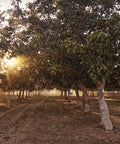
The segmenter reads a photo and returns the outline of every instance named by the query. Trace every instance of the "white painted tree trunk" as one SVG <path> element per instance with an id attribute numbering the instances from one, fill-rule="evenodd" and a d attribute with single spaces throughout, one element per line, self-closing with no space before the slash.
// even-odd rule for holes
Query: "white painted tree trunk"
<path id="1" fill-rule="evenodd" d="M 105 129 L 106 130 L 112 130 L 113 128 L 113 126 L 110 118 L 109 111 L 106 101 L 104 97 L 104 88 L 105 84 L 106 83 L 103 82 L 99 83 L 99 84 L 97 88 L 98 88 L 97 93 L 99 105 L 101 114 L 101 127 L 102 125 Z"/>
<path id="2" fill-rule="evenodd" d="M 89 102 L 88 97 L 87 91 L 83 91 L 83 103 L 84 113 L 86 113 L 90 112 Z"/>

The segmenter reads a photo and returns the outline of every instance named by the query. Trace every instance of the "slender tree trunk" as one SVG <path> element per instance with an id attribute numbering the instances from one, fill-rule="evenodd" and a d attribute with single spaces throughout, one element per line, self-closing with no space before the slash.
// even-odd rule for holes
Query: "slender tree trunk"
<path id="1" fill-rule="evenodd" d="M 18 99 L 20 99 L 21 95 L 21 90 L 20 90 L 18 95 Z"/>
<path id="2" fill-rule="evenodd" d="M 81 89 L 83 93 L 83 109 L 84 113 L 86 113 L 90 112 L 89 102 L 88 97 L 87 90 L 85 86 L 82 82 L 83 81 L 79 80 L 79 84 Z"/>
<path id="3" fill-rule="evenodd" d="M 61 97 L 63 97 L 63 90 L 61 90 Z"/>
<path id="4" fill-rule="evenodd" d="M 68 102 L 71 102 L 70 97 L 70 88 L 68 91 Z"/>
<path id="5" fill-rule="evenodd" d="M 90 92 L 90 96 L 94 97 L 94 91 L 92 89 Z"/>
<path id="6" fill-rule="evenodd" d="M 64 96 L 67 101 L 68 99 L 67 94 L 67 90 L 64 91 Z"/>
<path id="7" fill-rule="evenodd" d="M 23 100 L 24 98 L 24 91 L 23 89 L 22 98 Z"/>
<path id="8" fill-rule="evenodd" d="M 80 105 L 80 98 L 78 90 L 78 86 L 76 86 L 75 89 L 77 102 L 77 105 Z"/>
<path id="9" fill-rule="evenodd" d="M 26 99 L 28 94 L 27 91 L 26 89 L 26 91 Z"/>
<path id="10" fill-rule="evenodd" d="M 15 91 L 13 89 L 12 96 L 12 100 L 14 100 Z"/>
<path id="11" fill-rule="evenodd" d="M 101 114 L 101 127 L 102 125 L 105 129 L 106 130 L 112 130 L 113 128 L 113 126 L 110 118 L 109 111 L 106 101 L 104 97 L 104 93 L 105 81 L 104 80 L 100 82 L 98 80 L 97 85 L 97 93 L 99 105 Z"/>

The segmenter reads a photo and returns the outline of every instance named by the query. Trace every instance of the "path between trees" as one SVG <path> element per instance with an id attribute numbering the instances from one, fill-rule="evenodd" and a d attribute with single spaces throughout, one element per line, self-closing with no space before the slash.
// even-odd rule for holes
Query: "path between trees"
<path id="1" fill-rule="evenodd" d="M 32 126 L 32 124 L 37 118 L 38 120 L 39 115 L 35 115 L 34 113 L 36 109 L 40 107 L 40 105 L 42 105 L 48 98 L 49 97 L 44 97 L 44 98 L 37 102 L 31 103 L 27 103 L 21 104 L 4 113 L 0 115 L 0 144 L 2 143 L 6 143 L 7 140 L 11 139 L 10 142 L 10 143 L 14 144 L 14 143 L 16 144 L 16 142 L 14 142 L 14 135 L 20 135 L 18 134 L 26 130 L 28 128 L 26 127 Z"/>
<path id="2" fill-rule="evenodd" d="M 119 107 L 118 103 L 113 105 L 114 104 L 110 104 L 110 108 L 115 107 L 116 113 L 111 117 L 113 121 L 114 125 L 117 129 L 114 130 L 110 132 L 111 131 L 106 131 L 96 126 L 99 124 L 100 118 L 100 114 L 97 108 L 97 112 L 96 109 L 95 111 L 96 107 L 97 100 L 93 101 L 91 98 L 91 102 L 94 107 L 94 112 L 84 115 L 81 107 L 77 107 L 73 100 L 73 103 L 67 103 L 62 99 L 58 97 L 41 97 L 38 99 L 31 99 L 31 101 L 27 101 L 17 104 L 18 105 L 9 109 L 1 115 L 0 116 L 0 144 L 95 144 L 93 143 L 102 144 L 119 144 L 120 142 L 120 124 L 119 110 L 118 108 L 118 112 L 116 108 Z"/>

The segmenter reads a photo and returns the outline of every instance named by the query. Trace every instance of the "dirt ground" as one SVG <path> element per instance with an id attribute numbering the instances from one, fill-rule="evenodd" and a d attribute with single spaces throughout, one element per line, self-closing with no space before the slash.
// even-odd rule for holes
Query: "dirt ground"
<path id="1" fill-rule="evenodd" d="M 71 97 L 72 100 L 70 104 L 64 100 L 60 97 L 47 97 L 35 97 L 30 100 L 15 101 L 10 104 L 12 105 L 8 107 L 4 106 L 0 106 L 0 144 L 120 144 L 120 96 L 112 97 L 108 97 L 106 98 L 109 108 L 111 117 L 114 127 L 114 131 L 106 131 L 98 126 L 100 120 L 100 116 L 98 103 L 96 98 L 90 96 L 90 101 L 91 113 L 84 115 L 82 111 L 82 105 L 78 106 L 76 104 L 75 98 Z"/>

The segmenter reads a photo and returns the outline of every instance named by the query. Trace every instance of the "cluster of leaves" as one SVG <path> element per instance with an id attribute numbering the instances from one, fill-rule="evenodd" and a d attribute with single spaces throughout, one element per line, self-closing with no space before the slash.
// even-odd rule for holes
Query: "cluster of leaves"
<path id="1" fill-rule="evenodd" d="M 57 86 L 55 87 L 63 88 L 67 89 L 72 87 L 81 80 L 84 82 L 87 88 L 96 87 L 93 83 L 95 81 L 103 81 L 101 80 L 109 81 L 113 81 L 110 79 L 110 75 L 116 75 L 116 71 L 118 71 L 118 78 L 119 76 L 119 69 L 114 69 L 116 64 L 118 67 L 120 56 L 120 23 L 119 18 L 120 16 L 117 10 L 115 9 L 119 7 L 119 1 L 115 0 L 94 1 L 88 0 L 76 0 L 72 1 L 66 0 L 52 0 L 48 1 L 42 0 L 36 0 L 32 3 L 29 3 L 26 10 L 22 10 L 19 5 L 20 1 L 14 0 L 12 4 L 13 4 L 14 8 L 8 11 L 11 16 L 9 20 L 9 27 L 4 28 L 2 34 L 4 39 L 1 42 L 1 47 L 7 48 L 8 46 L 13 50 L 13 55 L 19 55 L 23 54 L 32 58 L 29 62 L 30 67 L 23 70 L 26 74 L 26 79 L 33 79 L 34 83 L 38 83 L 42 87 L 46 87 L 50 88 L 52 84 Z M 9 45 L 4 47 L 5 38 L 10 41 Z M 19 27 L 25 28 L 22 31 Z"/>

